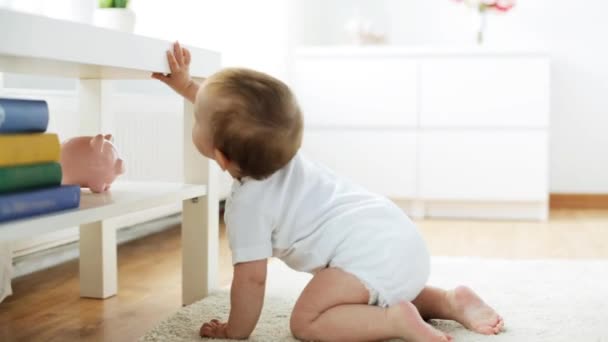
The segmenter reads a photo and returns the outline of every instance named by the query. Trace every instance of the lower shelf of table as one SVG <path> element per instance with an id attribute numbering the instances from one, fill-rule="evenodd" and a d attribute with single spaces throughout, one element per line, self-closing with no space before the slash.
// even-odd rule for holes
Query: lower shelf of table
<path id="1" fill-rule="evenodd" d="M 0 224 L 0 241 L 8 241 L 28 238 L 66 228 L 102 220 L 168 204 L 180 202 L 186 199 L 194 198 L 206 195 L 206 186 L 180 183 L 145 182 L 116 182 L 109 191 L 101 194 L 93 194 L 87 189 L 82 190 L 80 207 L 78 209 L 68 210 L 51 214 L 13 221 Z"/>

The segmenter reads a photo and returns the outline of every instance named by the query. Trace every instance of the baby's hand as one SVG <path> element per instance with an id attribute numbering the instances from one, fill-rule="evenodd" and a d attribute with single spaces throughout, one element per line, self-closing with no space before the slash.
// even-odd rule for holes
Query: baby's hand
<path id="1" fill-rule="evenodd" d="M 173 51 L 169 50 L 167 52 L 167 58 L 171 73 L 167 75 L 156 72 L 152 74 L 152 78 L 160 80 L 168 85 L 182 96 L 187 97 L 188 93 L 188 88 L 192 86 L 193 82 L 190 76 L 189 69 L 191 57 L 189 50 L 180 46 L 178 42 L 175 42 L 173 46 Z"/>
<path id="2" fill-rule="evenodd" d="M 215 319 L 207 323 L 204 323 L 201 327 L 199 333 L 201 337 L 221 338 L 224 339 L 228 338 L 227 329 L 227 323 L 222 323 Z"/>

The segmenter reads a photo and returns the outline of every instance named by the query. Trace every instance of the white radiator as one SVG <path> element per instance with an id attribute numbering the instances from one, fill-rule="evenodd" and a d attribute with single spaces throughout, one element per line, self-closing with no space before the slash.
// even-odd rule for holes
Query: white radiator
<path id="1" fill-rule="evenodd" d="M 108 133 L 113 133 L 114 141 L 126 166 L 127 172 L 120 179 L 140 181 L 171 181 L 178 182 L 183 180 L 183 157 L 181 153 L 183 141 L 183 102 L 176 96 L 127 95 L 112 95 L 111 117 L 107 126 L 102 120 L 102 125 Z"/>

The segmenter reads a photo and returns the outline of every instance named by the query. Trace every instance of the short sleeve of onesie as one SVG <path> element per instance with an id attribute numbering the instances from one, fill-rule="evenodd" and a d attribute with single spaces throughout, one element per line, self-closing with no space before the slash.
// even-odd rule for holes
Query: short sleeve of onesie
<path id="1" fill-rule="evenodd" d="M 258 203 L 246 201 L 242 197 L 230 198 L 226 205 L 225 219 L 230 247 L 232 251 L 232 263 L 234 264 L 265 259 L 271 257 L 273 253 L 272 242 L 272 222 L 258 207 Z"/>

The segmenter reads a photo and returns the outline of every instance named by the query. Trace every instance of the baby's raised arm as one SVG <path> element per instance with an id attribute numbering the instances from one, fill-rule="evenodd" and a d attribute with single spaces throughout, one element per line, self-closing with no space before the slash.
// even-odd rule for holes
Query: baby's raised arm
<path id="1" fill-rule="evenodd" d="M 267 270 L 267 259 L 236 264 L 234 268 L 234 273 L 231 290 L 231 306 L 229 318 L 227 323 L 223 323 L 217 320 L 213 320 L 202 325 L 200 329 L 200 336 L 205 337 L 239 339 L 246 339 L 253 331 L 259 319 L 264 299 Z"/>
<path id="2" fill-rule="evenodd" d="M 152 78 L 157 79 L 167 84 L 179 94 L 191 102 L 194 103 L 199 84 L 192 80 L 189 71 L 189 66 L 191 59 L 191 55 L 188 49 L 180 47 L 179 42 L 175 42 L 173 46 L 173 51 L 169 50 L 167 52 L 167 58 L 171 73 L 167 75 L 156 72 L 152 74 Z"/>

